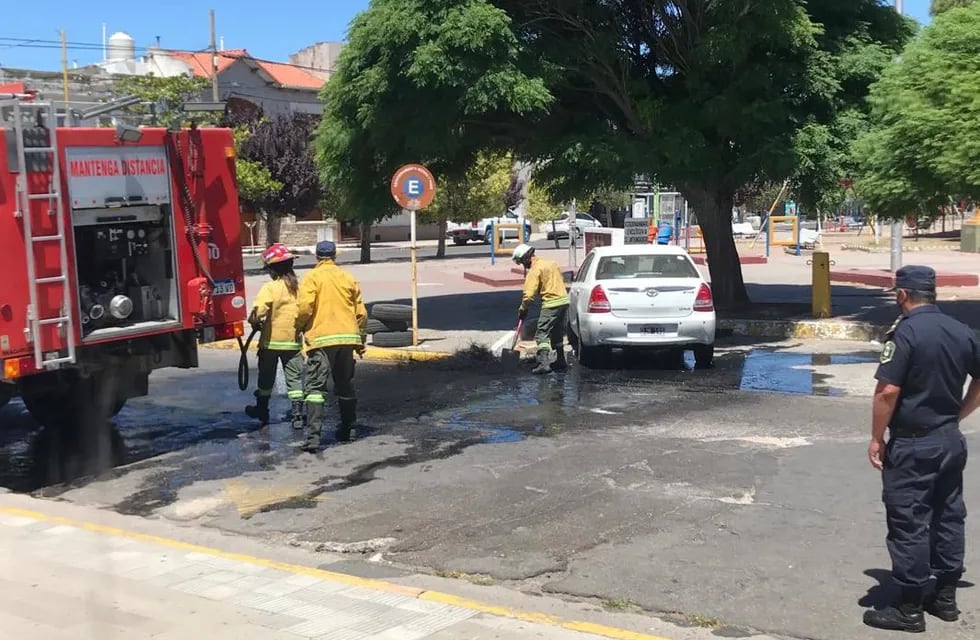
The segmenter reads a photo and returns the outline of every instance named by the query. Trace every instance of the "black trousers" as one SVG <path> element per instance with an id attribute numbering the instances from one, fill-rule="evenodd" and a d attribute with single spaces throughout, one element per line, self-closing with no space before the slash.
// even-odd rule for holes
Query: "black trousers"
<path id="1" fill-rule="evenodd" d="M 921 437 L 892 437 L 887 444 L 883 475 L 883 500 L 886 510 L 888 532 L 887 543 L 893 566 L 893 578 L 899 586 L 910 588 L 924 588 L 934 574 L 964 572 L 966 507 L 963 498 L 963 474 L 967 460 L 966 442 L 960 430 L 953 424 Z"/>
<path id="2" fill-rule="evenodd" d="M 338 398 L 352 400 L 356 398 L 353 381 L 355 372 L 354 346 L 337 346 L 312 349 L 308 351 L 306 367 L 307 375 L 306 403 L 324 403 L 326 397 L 328 380 L 332 378 L 334 385 L 334 391 Z"/>

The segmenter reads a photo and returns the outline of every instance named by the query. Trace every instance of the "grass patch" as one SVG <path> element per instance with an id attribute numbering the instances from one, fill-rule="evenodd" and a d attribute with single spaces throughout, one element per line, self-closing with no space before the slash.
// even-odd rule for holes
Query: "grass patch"
<path id="1" fill-rule="evenodd" d="M 717 619 L 699 614 L 685 614 L 684 616 L 687 621 L 693 626 L 704 628 L 716 628 L 722 625 L 721 621 Z"/>
<path id="2" fill-rule="evenodd" d="M 627 598 L 622 598 L 620 599 L 616 599 L 606 600 L 602 602 L 602 606 L 607 609 L 620 611 L 624 611 L 636 608 L 638 605 Z"/>
<path id="3" fill-rule="evenodd" d="M 443 578 L 464 580 L 478 586 L 490 586 L 496 583 L 490 576 L 482 574 L 469 574 L 461 571 L 437 570 L 433 573 L 439 577 Z"/>

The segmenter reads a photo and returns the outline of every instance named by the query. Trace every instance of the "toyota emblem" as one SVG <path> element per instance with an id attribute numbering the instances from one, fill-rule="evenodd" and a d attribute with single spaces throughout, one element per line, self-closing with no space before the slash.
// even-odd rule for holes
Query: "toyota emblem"
<path id="1" fill-rule="evenodd" d="M 650 297 L 655 297 L 657 296 L 659 292 L 655 289 L 651 289 L 646 290 L 646 295 Z"/>

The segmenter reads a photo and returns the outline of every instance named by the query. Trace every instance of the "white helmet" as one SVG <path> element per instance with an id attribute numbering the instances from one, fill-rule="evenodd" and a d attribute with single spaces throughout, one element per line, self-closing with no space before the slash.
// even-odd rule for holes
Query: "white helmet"
<path id="1" fill-rule="evenodd" d="M 513 261 L 519 264 L 523 263 L 530 258 L 534 251 L 534 248 L 526 244 L 521 244 L 514 248 L 512 256 Z"/>

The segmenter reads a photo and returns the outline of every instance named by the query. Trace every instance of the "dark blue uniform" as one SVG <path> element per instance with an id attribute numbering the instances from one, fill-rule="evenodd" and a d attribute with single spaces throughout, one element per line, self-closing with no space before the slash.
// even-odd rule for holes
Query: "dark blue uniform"
<path id="1" fill-rule="evenodd" d="M 958 425 L 967 376 L 980 377 L 980 346 L 973 331 L 967 326 L 944 314 L 934 304 L 913 308 L 893 329 L 883 349 L 875 378 L 880 381 L 902 389 L 889 426 L 890 435 L 884 459 L 883 480 L 883 499 L 887 514 L 887 544 L 893 565 L 893 577 L 899 585 L 908 589 L 920 589 L 926 586 L 933 574 L 959 577 L 964 569 L 964 524 L 966 513 L 963 497 L 963 474 L 967 459 L 966 443 Z"/>

